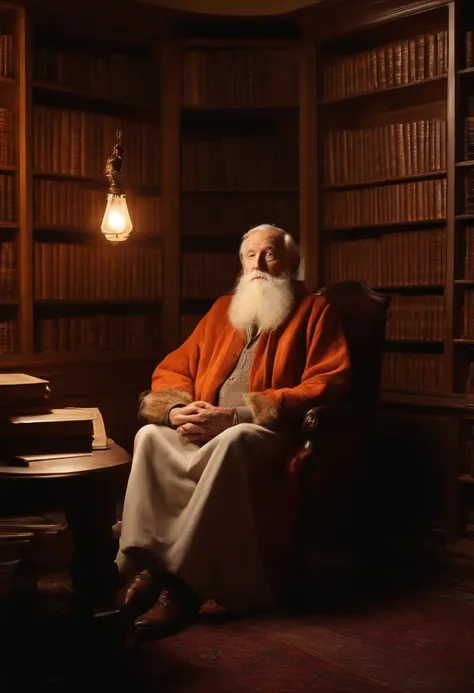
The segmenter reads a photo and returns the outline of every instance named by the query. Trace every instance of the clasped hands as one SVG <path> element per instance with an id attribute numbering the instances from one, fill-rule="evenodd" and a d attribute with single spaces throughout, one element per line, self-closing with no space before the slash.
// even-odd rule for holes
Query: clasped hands
<path id="1" fill-rule="evenodd" d="M 184 437 L 190 441 L 198 444 L 207 442 L 229 427 L 233 425 L 234 412 L 231 408 L 217 407 L 203 401 L 196 401 L 183 407 L 176 407 L 171 410 L 169 416 L 170 425 L 174 428 Z"/>

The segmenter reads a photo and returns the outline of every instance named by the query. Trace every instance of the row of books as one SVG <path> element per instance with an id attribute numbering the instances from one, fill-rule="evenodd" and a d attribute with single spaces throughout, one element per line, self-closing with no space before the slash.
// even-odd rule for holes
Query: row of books
<path id="1" fill-rule="evenodd" d="M 299 225 L 299 197 L 293 193 L 278 192 L 257 194 L 251 193 L 238 195 L 224 192 L 212 196 L 206 195 L 188 195 L 183 199 L 181 209 L 181 228 L 183 234 L 234 235 L 241 236 L 252 227 L 264 223 L 274 224 L 283 228 L 297 238 Z"/>
<path id="2" fill-rule="evenodd" d="M 72 230 L 85 231 L 97 231 L 100 227 L 105 208 L 106 192 L 106 186 L 94 186 L 78 181 L 59 181 L 36 177 L 34 181 L 34 224 L 38 227 L 66 227 Z M 157 235 L 159 231 L 160 217 L 160 198 L 155 196 L 139 196 L 136 191 L 131 191 L 127 196 L 128 207 L 133 221 L 134 233 L 139 233 L 145 235 Z"/>
<path id="3" fill-rule="evenodd" d="M 474 293 L 470 291 L 465 291 L 463 297 L 463 301 L 461 313 L 461 338 L 468 339 L 474 339 Z"/>
<path id="4" fill-rule="evenodd" d="M 326 276 L 326 284 L 351 279 L 359 280 L 372 287 L 444 285 L 446 278 L 446 231 L 443 227 L 433 229 L 388 233 L 375 237 L 352 240 L 331 240 L 326 243 L 324 249 L 324 264 Z"/>
<path id="5" fill-rule="evenodd" d="M 464 140 L 465 144 L 464 151 L 464 156 L 465 160 L 469 161 L 474 159 L 474 115 L 470 115 L 465 118 L 464 125 Z M 471 97 L 469 100 L 469 112 L 472 113 L 474 105 L 474 101 Z"/>
<path id="6" fill-rule="evenodd" d="M 77 88 L 109 99 L 131 102 L 144 102 L 149 103 L 150 95 L 149 84 L 156 83 L 157 77 L 156 70 L 152 70 L 152 61 L 149 56 L 145 57 L 136 56 L 129 54 L 112 53 L 108 55 L 91 55 L 83 52 L 42 46 L 37 46 L 34 51 L 33 65 L 34 69 L 34 79 L 43 82 L 63 85 Z"/>
<path id="7" fill-rule="evenodd" d="M 242 48 L 187 49 L 184 56 L 183 77 L 183 107 L 213 107 L 232 106 L 242 108 L 249 108 L 262 106 L 273 107 L 297 106 L 298 102 L 298 65 L 297 52 L 287 48 Z"/>
<path id="8" fill-rule="evenodd" d="M 181 275 L 181 290 L 183 298 L 197 298 L 201 299 L 214 298 L 230 292 L 235 284 L 237 276 L 241 269 L 241 264 L 237 252 L 231 253 L 194 252 L 182 254 Z"/>
<path id="9" fill-rule="evenodd" d="M 266 137 L 258 136 L 225 137 L 208 139 L 184 139 L 182 145 L 182 188 L 194 190 L 213 188 L 221 189 L 226 188 L 251 189 L 298 188 L 298 138 L 296 132 L 285 132 L 284 136 L 276 138 L 271 132 Z"/>
<path id="10" fill-rule="evenodd" d="M 434 393 L 443 391 L 444 381 L 444 356 L 440 354 L 398 353 L 385 353 L 383 358 L 381 384 L 382 388 L 392 390 L 401 390 L 411 392 L 418 392 Z"/>
<path id="11" fill-rule="evenodd" d="M 465 61 L 465 67 L 470 68 L 474 66 L 473 61 L 473 36 L 474 32 L 472 30 L 468 30 L 466 33 Z"/>
<path id="12" fill-rule="evenodd" d="M 464 182 L 464 214 L 474 214 L 474 169 L 470 169 L 465 173 Z"/>
<path id="13" fill-rule="evenodd" d="M 34 242 L 34 296 L 36 300 L 104 300 L 158 300 L 162 295 L 161 248 L 154 246 L 112 246 L 104 241 L 100 246 L 71 243 Z"/>
<path id="14" fill-rule="evenodd" d="M 14 64 L 13 41 L 13 34 L 0 34 L 0 77 L 10 78 L 14 77 Z"/>
<path id="15" fill-rule="evenodd" d="M 0 320 L 0 354 L 15 353 L 17 350 L 17 323 L 13 320 Z"/>
<path id="16" fill-rule="evenodd" d="M 12 174 L 4 174 L 0 173 L 0 221 L 12 222 L 17 220 L 16 205 L 16 191 L 15 176 Z"/>
<path id="17" fill-rule="evenodd" d="M 33 113 L 33 166 L 35 171 L 50 174 L 68 175 L 95 178 L 102 178 L 106 160 L 110 157 L 116 141 L 116 131 L 121 130 L 125 152 L 123 173 L 127 182 L 144 185 L 158 185 L 160 180 L 160 150 L 159 129 L 156 124 L 123 119 L 103 114 L 41 106 L 35 106 Z"/>
<path id="18" fill-rule="evenodd" d="M 371 226 L 403 222 L 424 221 L 446 218 L 447 213 L 446 204 L 446 178 L 439 180 L 427 180 L 410 183 L 396 184 L 364 189 L 327 192 L 323 194 L 323 225 L 327 228 L 336 228 Z"/>
<path id="19" fill-rule="evenodd" d="M 16 249 L 15 244 L 11 241 L 2 241 L 0 244 L 0 299 L 4 300 L 13 299 L 16 294 L 16 271 L 17 267 L 16 256 Z"/>
<path id="20" fill-rule="evenodd" d="M 474 280 L 474 226 L 465 226 L 464 263 L 463 261 L 464 269 L 464 279 L 470 279 Z"/>
<path id="21" fill-rule="evenodd" d="M 14 165 L 15 161 L 15 150 L 14 127 L 14 119 L 13 112 L 4 107 L 0 107 L 0 165 Z"/>
<path id="22" fill-rule="evenodd" d="M 392 340 L 423 340 L 432 341 L 443 340 L 445 336 L 445 301 L 444 296 L 411 296 L 393 295 L 391 298 L 386 329 L 386 338 Z"/>
<path id="23" fill-rule="evenodd" d="M 136 349 L 141 350 L 157 348 L 160 343 L 161 332 L 159 316 L 155 314 L 102 314 L 59 317 L 40 317 L 36 325 L 36 347 L 39 352 L 71 351 L 126 350 Z"/>
<path id="24" fill-rule="evenodd" d="M 446 148 L 447 136 L 446 119 L 431 119 L 412 122 L 393 123 L 377 127 L 351 130 L 330 130 L 324 134 L 323 153 L 324 182 L 329 185 L 338 184 L 348 184 L 427 173 L 446 169 Z"/>
<path id="25" fill-rule="evenodd" d="M 381 90 L 399 85 L 408 84 L 446 74 L 448 65 L 448 38 L 446 28 L 401 40 L 353 55 L 333 58 L 323 69 L 323 99 L 328 100 L 341 99 L 373 91 Z"/>

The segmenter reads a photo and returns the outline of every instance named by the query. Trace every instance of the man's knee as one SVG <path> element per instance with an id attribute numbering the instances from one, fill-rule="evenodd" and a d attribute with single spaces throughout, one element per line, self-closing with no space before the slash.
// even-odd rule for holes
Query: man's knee
<path id="1" fill-rule="evenodd" d="M 139 451 L 155 449 L 160 442 L 164 434 L 167 427 L 154 424 L 146 424 L 138 430 L 135 436 L 134 445 L 134 456 Z"/>
<path id="2" fill-rule="evenodd" d="M 156 425 L 154 424 L 146 424 L 140 428 L 137 432 L 135 436 L 135 442 L 134 440 L 135 445 L 140 444 L 156 434 L 155 433 Z"/>
<path id="3" fill-rule="evenodd" d="M 262 432 L 261 427 L 251 423 L 242 423 L 230 427 L 222 432 L 219 436 L 219 439 L 221 443 L 230 447 L 251 448 L 262 444 L 262 442 L 265 436 Z"/>

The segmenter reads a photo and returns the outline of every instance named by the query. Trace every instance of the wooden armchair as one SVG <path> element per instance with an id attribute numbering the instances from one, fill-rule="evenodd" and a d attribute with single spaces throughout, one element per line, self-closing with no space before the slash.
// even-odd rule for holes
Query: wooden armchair
<path id="1" fill-rule="evenodd" d="M 338 311 L 349 347 L 352 364 L 352 379 L 349 391 L 344 401 L 336 407 L 315 407 L 307 412 L 302 425 L 303 439 L 299 454 L 292 460 L 292 471 L 300 476 L 301 502 L 298 537 L 299 570 L 303 571 L 307 577 L 321 572 L 322 556 L 347 554 L 353 525 L 351 492 L 355 487 L 355 477 L 363 456 L 371 423 L 371 415 L 379 399 L 382 358 L 387 316 L 390 299 L 373 291 L 360 282 L 348 281 L 334 284 L 319 290 Z"/>
<path id="2" fill-rule="evenodd" d="M 383 343 L 385 338 L 385 329 L 390 298 L 376 293 L 362 283 L 354 281 L 347 281 L 328 286 L 317 291 L 317 295 L 324 295 L 339 314 L 350 352 L 352 367 L 352 380 L 347 399 L 342 406 L 344 410 L 365 418 L 377 405 L 379 398 Z M 329 407 L 315 407 L 307 412 L 301 429 L 306 436 L 305 448 L 311 451 L 315 434 L 321 417 L 334 414 Z"/>

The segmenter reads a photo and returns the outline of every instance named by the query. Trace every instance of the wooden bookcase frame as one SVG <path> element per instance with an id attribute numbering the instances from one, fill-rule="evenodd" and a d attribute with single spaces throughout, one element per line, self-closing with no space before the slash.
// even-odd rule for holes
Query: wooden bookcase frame
<path id="1" fill-rule="evenodd" d="M 279 192 L 297 195 L 298 214 L 300 219 L 299 230 L 299 241 L 303 255 L 311 257 L 316 248 L 315 237 L 311 227 L 311 205 L 307 203 L 311 196 L 311 183 L 304 174 L 307 170 L 306 158 L 312 153 L 303 146 L 305 136 L 310 137 L 313 127 L 311 120 L 310 103 L 314 99 L 310 85 L 310 72 L 314 67 L 314 50 L 310 48 L 305 49 L 299 41 L 288 39 L 247 39 L 215 38 L 189 39 L 181 41 L 180 72 L 182 81 L 184 68 L 184 56 L 187 49 L 203 50 L 224 48 L 247 49 L 281 48 L 296 51 L 298 56 L 297 95 L 297 103 L 291 106 L 230 106 L 224 104 L 220 107 L 201 105 L 195 107 L 184 104 L 182 91 L 181 95 L 179 119 L 181 123 L 180 138 L 181 147 L 185 133 L 183 118 L 186 114 L 222 113 L 227 116 L 241 113 L 250 117 L 267 112 L 275 115 L 290 110 L 297 110 L 298 146 L 301 155 L 298 168 L 299 186 L 293 190 L 272 188 L 252 189 L 225 188 L 213 189 L 198 188 L 190 191 L 183 189 L 181 177 L 178 173 L 180 192 L 180 203 L 189 194 L 209 194 L 210 205 L 214 197 L 228 193 L 234 196 L 237 205 L 242 195 L 275 194 Z M 221 246 L 238 245 L 238 237 L 227 234 L 208 234 L 200 232 L 192 235 L 184 232 L 180 213 L 180 249 L 178 254 L 181 259 L 188 246 L 194 246 L 202 240 L 203 252 L 211 251 L 214 242 L 218 253 Z M 179 307 L 179 316 L 205 313 L 219 295 L 206 299 L 181 296 Z M 247 229 L 242 227 L 240 235 L 244 234 Z M 257 223 L 264 223 L 269 220 L 262 219 Z M 183 269 L 180 263 L 179 274 Z M 180 281 L 179 288 L 182 295 Z"/>
<path id="2" fill-rule="evenodd" d="M 80 176 L 56 175 L 43 172 L 39 174 L 33 170 L 33 109 L 35 102 L 35 93 L 39 90 L 61 96 L 60 106 L 67 108 L 77 108 L 77 101 L 69 105 L 67 99 L 82 98 L 94 108 L 104 104 L 114 105 L 115 100 L 66 85 L 33 81 L 33 49 L 35 37 L 34 17 L 36 10 L 0 2 L 0 12 L 14 13 L 15 19 L 14 51 L 16 74 L 14 79 L 0 79 L 0 96 L 3 89 L 16 89 L 15 122 L 15 166 L 1 166 L 3 171 L 12 171 L 16 177 L 16 203 L 18 217 L 15 224 L 5 223 L 0 226 L 7 228 L 15 227 L 16 271 L 16 281 L 17 291 L 15 299 L 2 301 L 2 306 L 16 308 L 17 339 L 15 353 L 2 353 L 1 358 L 3 367 L 7 369 L 32 367 L 61 362 L 65 364 L 96 361 L 100 363 L 131 359 L 159 358 L 156 348 L 76 351 L 51 351 L 43 353 L 35 350 L 35 322 L 37 309 L 43 306 L 89 306 L 94 310 L 102 304 L 106 313 L 109 306 L 122 306 L 129 311 L 136 305 L 150 310 L 155 306 L 164 321 L 172 313 L 169 309 L 170 297 L 174 294 L 162 284 L 162 295 L 159 300 L 121 299 L 104 301 L 56 300 L 47 301 L 35 299 L 34 282 L 34 255 L 35 227 L 33 215 L 33 192 L 34 182 L 38 177 L 64 181 L 90 182 L 104 187 L 104 210 L 107 187 L 105 176 L 92 180 Z M 149 241 L 161 248 L 162 263 L 173 244 L 165 241 L 166 233 L 160 234 L 160 238 L 132 239 L 126 243 L 138 245 Z M 161 181 L 159 187 L 153 184 L 130 185 L 129 189 L 141 193 L 162 196 Z M 159 104 L 150 114 L 156 113 L 156 126 L 161 131 L 162 110 L 166 113 L 167 101 L 161 98 Z M 158 66 L 161 57 L 159 46 L 144 38 L 143 45 L 149 47 Z M 160 212 L 159 229 L 170 229 L 162 222 L 169 217 L 168 206 Z M 50 231 L 69 233 L 69 228 L 49 227 Z M 97 218 L 97 239 L 101 240 L 100 227 L 101 218 Z M 161 78 L 166 78 L 169 74 L 161 65 Z M 110 43 L 115 46 L 118 42 L 116 36 L 110 36 Z M 160 152 L 159 170 L 161 175 L 163 152 Z M 120 97 L 117 101 L 117 113 L 121 113 Z M 125 100 L 123 105 L 132 113 L 131 106 Z M 41 231 L 48 231 L 47 225 L 41 224 Z M 172 274 L 167 274 L 167 282 L 172 281 Z M 144 107 L 139 104 L 135 104 L 138 111 Z M 169 153 L 165 152 L 167 160 L 171 160 Z"/>

